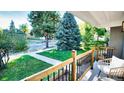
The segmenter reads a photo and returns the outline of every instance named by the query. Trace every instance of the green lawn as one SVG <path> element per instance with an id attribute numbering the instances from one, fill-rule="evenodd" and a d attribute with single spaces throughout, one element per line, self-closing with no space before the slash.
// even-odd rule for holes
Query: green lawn
<path id="1" fill-rule="evenodd" d="M 72 57 L 72 52 L 70 51 L 61 51 L 53 49 L 51 50 L 50 50 L 38 53 L 38 54 L 49 57 L 50 58 L 56 59 L 62 61 L 64 61 Z M 88 50 L 77 50 L 77 53 L 78 55 L 87 51 Z"/>
<path id="2" fill-rule="evenodd" d="M 41 61 L 34 58 L 28 55 L 25 55 L 17 59 L 12 61 L 13 62 L 8 63 L 8 67 L 5 69 L 1 71 L 0 72 L 0 80 L 9 80 L 11 81 L 16 80 L 20 80 L 26 77 L 36 73 L 47 68 L 51 67 L 53 65 L 43 62 L 41 62 Z"/>

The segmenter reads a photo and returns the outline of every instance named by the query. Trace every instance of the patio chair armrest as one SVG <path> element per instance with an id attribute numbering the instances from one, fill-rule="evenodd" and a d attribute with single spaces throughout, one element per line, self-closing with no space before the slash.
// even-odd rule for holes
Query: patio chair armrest
<path id="1" fill-rule="evenodd" d="M 106 58 L 108 59 L 104 59 L 104 61 L 108 61 L 111 62 L 112 60 L 112 58 Z"/>
<path id="2" fill-rule="evenodd" d="M 112 58 L 108 58 L 106 59 L 97 61 L 100 62 L 105 65 L 110 65 L 110 63 L 112 60 Z"/>
<path id="3" fill-rule="evenodd" d="M 109 73 L 109 77 L 116 77 L 123 78 L 124 80 L 124 67 L 119 67 L 115 68 L 111 68 Z"/>

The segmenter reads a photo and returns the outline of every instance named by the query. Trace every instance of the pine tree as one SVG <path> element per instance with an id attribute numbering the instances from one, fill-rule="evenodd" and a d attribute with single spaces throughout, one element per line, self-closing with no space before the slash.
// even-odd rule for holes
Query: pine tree
<path id="1" fill-rule="evenodd" d="M 75 49 L 76 50 L 80 49 L 81 36 L 80 33 L 77 23 L 74 17 L 71 13 L 66 12 L 63 17 L 59 25 L 58 31 L 57 32 L 56 37 L 58 40 L 57 44 L 57 48 L 60 50 L 71 50 Z"/>
<path id="2" fill-rule="evenodd" d="M 9 29 L 11 33 L 15 33 L 16 31 L 15 24 L 14 26 L 14 22 L 15 21 L 11 20 L 10 27 Z"/>

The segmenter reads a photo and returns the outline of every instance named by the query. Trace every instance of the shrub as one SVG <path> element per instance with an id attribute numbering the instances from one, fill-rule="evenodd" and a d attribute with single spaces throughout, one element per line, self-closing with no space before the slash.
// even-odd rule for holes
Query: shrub
<path id="1" fill-rule="evenodd" d="M 20 51 L 24 50 L 27 46 L 25 45 L 27 44 L 26 39 L 24 35 L 20 35 L 15 33 L 3 32 L 1 30 L 0 35 L 0 69 L 6 68 L 7 64 L 9 60 L 9 52 L 10 50 L 15 51 Z"/>
<path id="2" fill-rule="evenodd" d="M 10 35 L 9 36 L 6 32 L 2 32 L 1 34 L 0 32 L 0 49 L 8 49 L 8 50 L 12 49 L 13 43 L 12 43 Z"/>
<path id="3" fill-rule="evenodd" d="M 26 37 L 24 35 L 16 34 L 12 37 L 12 41 L 14 45 L 13 50 L 16 51 L 22 51 L 26 49 L 27 48 L 27 44 Z"/>
<path id="4" fill-rule="evenodd" d="M 0 49 L 5 49 L 15 51 L 21 51 L 26 49 L 27 47 L 27 43 L 26 38 L 23 34 L 19 34 L 13 33 L 13 34 L 6 32 L 2 33 L 0 33 Z"/>
<path id="5" fill-rule="evenodd" d="M 13 44 L 11 41 L 11 39 L 9 35 L 6 34 L 8 33 L 0 32 L 0 69 L 6 68 L 9 58 L 9 50 L 12 48 Z"/>

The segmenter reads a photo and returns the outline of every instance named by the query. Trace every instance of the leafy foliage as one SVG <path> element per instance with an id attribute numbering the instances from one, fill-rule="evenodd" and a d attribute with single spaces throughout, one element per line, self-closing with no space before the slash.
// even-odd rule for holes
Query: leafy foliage
<path id="1" fill-rule="evenodd" d="M 85 23 L 85 34 L 81 36 L 83 36 L 84 48 L 88 48 L 89 49 L 91 47 L 96 46 L 94 47 L 99 46 L 105 46 L 105 44 L 108 45 L 109 37 L 109 32 L 104 28 L 98 28 L 87 23 Z M 102 40 L 99 39 L 102 38 Z"/>
<path id="2" fill-rule="evenodd" d="M 24 35 L 16 34 L 12 37 L 13 49 L 13 51 L 17 52 L 18 51 L 22 51 L 27 49 L 27 41 L 25 36 Z"/>
<path id="3" fill-rule="evenodd" d="M 66 12 L 63 17 L 59 25 L 58 30 L 56 36 L 57 40 L 58 40 L 57 44 L 57 48 L 60 50 L 71 50 L 75 49 L 77 49 L 75 50 L 80 49 L 81 36 L 80 33 L 77 23 L 74 17 L 71 13 Z"/>
<path id="4" fill-rule="evenodd" d="M 91 49 L 89 48 L 93 45 L 94 39 L 94 29 L 90 24 L 86 23 L 85 26 L 85 33 L 83 37 L 84 47 L 86 49 Z"/>
<path id="5" fill-rule="evenodd" d="M 21 24 L 23 25 L 19 25 L 21 26 L 19 27 L 21 31 L 25 33 L 29 32 L 28 25 L 26 24 Z"/>
<path id="6" fill-rule="evenodd" d="M 10 26 L 10 30 L 2 30 L 1 28 L 0 35 L 0 69 L 1 69 L 5 68 L 9 60 L 9 52 L 10 50 L 15 51 L 16 50 L 17 51 L 24 50 L 26 46 L 26 40 L 23 36 L 22 38 L 22 35 L 16 33 L 16 29 L 14 25 L 14 23 L 15 22 L 11 21 Z"/>
<path id="7" fill-rule="evenodd" d="M 99 37 L 104 36 L 106 32 L 107 32 L 105 28 L 97 28 L 95 27 L 96 32 Z"/>
<path id="8" fill-rule="evenodd" d="M 7 32 L 2 32 L 4 33 L 0 33 L 0 49 L 5 49 L 15 51 L 21 51 L 26 49 L 27 47 L 27 43 L 26 39 L 23 35 L 19 34 L 13 33 L 13 36 L 11 33 Z"/>
<path id="9" fill-rule="evenodd" d="M 6 67 L 9 60 L 9 52 L 10 50 L 14 51 L 18 51 L 26 49 L 24 48 L 27 47 L 26 44 L 26 39 L 20 35 L 15 32 L 14 24 L 15 23 L 11 22 L 11 26 L 10 30 L 11 31 L 5 30 L 0 31 L 0 69 L 2 69 Z"/>
<path id="10" fill-rule="evenodd" d="M 9 37 L 6 33 L 0 32 L 0 69 L 6 68 L 9 58 L 8 51 L 12 48 L 13 44 L 11 41 L 10 35 Z"/>
<path id="11" fill-rule="evenodd" d="M 105 37 L 107 33 L 107 30 L 104 28 L 98 28 L 94 27 L 96 35 L 97 35 L 97 39 L 98 40 L 94 41 L 94 45 L 97 46 L 104 46 L 107 42 L 108 44 L 108 39 Z M 101 40 L 99 39 L 100 37 L 103 38 L 103 37 L 107 40 Z"/>
<path id="12" fill-rule="evenodd" d="M 85 27 L 86 23 L 82 22 L 79 24 L 79 29 L 82 36 L 85 34 Z"/>
<path id="13" fill-rule="evenodd" d="M 9 32 L 8 31 L 7 35 L 12 38 L 10 38 L 11 42 L 12 50 L 15 51 L 21 51 L 26 49 L 27 47 L 27 42 L 25 37 L 23 33 L 23 32 L 27 32 L 28 30 L 27 24 L 22 24 L 20 27 L 20 29 L 15 28 L 14 22 L 15 21 L 11 20 Z M 8 46 L 8 43 L 7 44 Z"/>
<path id="14" fill-rule="evenodd" d="M 107 42 L 106 41 L 102 41 L 101 40 L 97 41 L 94 41 L 94 46 L 96 47 L 101 46 L 105 46 L 103 45 Z"/>
<path id="15" fill-rule="evenodd" d="M 9 50 L 12 49 L 13 45 L 13 43 L 12 43 L 10 35 L 7 34 L 9 33 L 4 32 L 2 33 L 0 33 L 0 49 L 5 49 Z"/>

